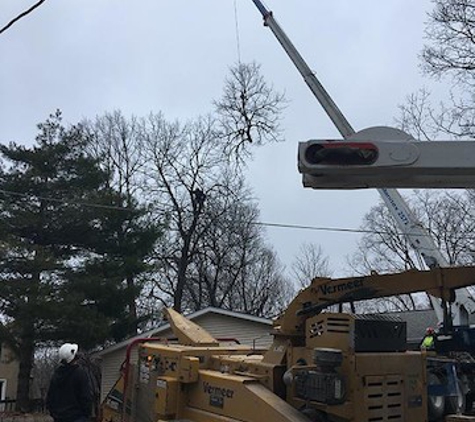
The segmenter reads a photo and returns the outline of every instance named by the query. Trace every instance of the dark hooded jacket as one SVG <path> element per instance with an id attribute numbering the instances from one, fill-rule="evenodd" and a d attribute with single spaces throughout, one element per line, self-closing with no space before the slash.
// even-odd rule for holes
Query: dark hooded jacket
<path id="1" fill-rule="evenodd" d="M 88 376 L 84 369 L 75 362 L 68 364 L 63 364 L 55 370 L 48 390 L 46 402 L 47 408 L 55 422 L 74 422 L 86 418 L 90 418 L 92 406 L 92 391 Z"/>

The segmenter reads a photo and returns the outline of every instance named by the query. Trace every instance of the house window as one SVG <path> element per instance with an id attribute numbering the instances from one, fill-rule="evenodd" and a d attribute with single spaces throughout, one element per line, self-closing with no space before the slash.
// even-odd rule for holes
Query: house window
<path id="1" fill-rule="evenodd" d="M 0 379 L 0 412 L 5 411 L 5 403 L 2 402 L 5 400 L 6 388 L 6 379 Z"/>

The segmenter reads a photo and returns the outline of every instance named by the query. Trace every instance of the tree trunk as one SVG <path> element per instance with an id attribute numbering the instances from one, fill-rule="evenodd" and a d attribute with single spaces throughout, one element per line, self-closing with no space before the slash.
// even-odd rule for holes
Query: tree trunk
<path id="1" fill-rule="evenodd" d="M 29 313 L 29 309 L 22 309 L 19 313 L 18 318 L 22 320 L 21 326 L 22 326 L 19 344 L 19 369 L 17 390 L 16 403 L 16 410 L 20 412 L 25 413 L 30 411 L 30 381 L 34 359 L 35 345 L 35 317 Z M 30 281 L 26 301 L 30 306 L 34 306 L 37 302 L 39 293 L 39 287 L 41 282 L 40 277 L 40 271 L 32 271 L 32 277 Z M 40 247 L 36 247 L 34 262 L 38 268 L 44 267 L 43 252 Z"/>
<path id="2" fill-rule="evenodd" d="M 177 276 L 177 282 L 173 300 L 174 300 L 173 309 L 178 312 L 182 312 L 183 299 L 183 295 L 185 287 L 186 281 L 186 272 L 188 264 L 188 259 L 182 250 L 182 255 L 179 261 L 179 266 Z"/>
<path id="3" fill-rule="evenodd" d="M 178 312 L 182 312 L 183 304 L 183 298 L 186 285 L 186 274 L 189 263 L 190 262 L 189 255 L 192 234 L 196 224 L 195 220 L 192 227 L 186 234 L 183 238 L 183 245 L 181 249 L 181 253 L 178 264 L 177 281 L 176 287 L 174 295 L 174 302 L 173 309 Z"/>
<path id="4" fill-rule="evenodd" d="M 128 307 L 129 305 L 129 319 L 132 323 L 128 329 L 128 335 L 136 335 L 138 331 L 138 326 L 137 322 L 138 318 L 136 302 L 136 296 L 134 291 L 135 289 L 135 281 L 133 277 L 129 275 L 126 279 L 127 287 L 128 290 L 134 294 L 130 294 L 129 302 Z"/>
<path id="5" fill-rule="evenodd" d="M 24 413 L 31 411 L 30 394 L 30 379 L 32 370 L 34 355 L 34 341 L 33 328 L 31 325 L 24 333 L 19 349 L 19 367 L 18 382 L 16 396 L 16 411 Z"/>

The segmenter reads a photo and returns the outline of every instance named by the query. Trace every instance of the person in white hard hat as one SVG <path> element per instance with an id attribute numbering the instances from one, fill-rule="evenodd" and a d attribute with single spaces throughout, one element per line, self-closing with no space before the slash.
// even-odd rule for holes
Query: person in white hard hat
<path id="1" fill-rule="evenodd" d="M 83 422 L 90 421 L 92 406 L 92 389 L 86 372 L 77 362 L 78 344 L 66 343 L 59 348 L 59 355 L 60 365 L 55 371 L 51 380 L 48 391 L 46 401 L 46 405 L 49 412 L 55 422 Z"/>

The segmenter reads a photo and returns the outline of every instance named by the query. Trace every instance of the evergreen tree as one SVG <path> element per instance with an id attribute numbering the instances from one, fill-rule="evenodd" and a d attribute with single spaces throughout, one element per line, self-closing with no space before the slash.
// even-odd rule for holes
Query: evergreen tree
<path id="1" fill-rule="evenodd" d="M 34 146 L 28 147 L 13 144 L 0 146 L 2 165 L 0 172 L 0 280 L 2 287 L 0 294 L 0 341 L 5 341 L 17 352 L 20 363 L 17 396 L 17 410 L 28 411 L 29 383 L 35 349 L 38 345 L 60 340 L 72 340 L 88 348 L 110 339 L 123 337 L 131 323 L 128 313 L 131 296 L 138 294 L 124 281 L 128 277 L 134 277 L 144 269 L 140 262 L 158 235 L 155 227 L 136 230 L 140 225 L 141 209 L 120 209 L 121 197 L 110 188 L 109 174 L 100 167 L 100 163 L 86 154 L 88 138 L 80 126 L 62 127 L 61 116 L 58 112 L 39 126 L 39 132 Z M 134 255 L 126 256 L 135 245 Z"/>

